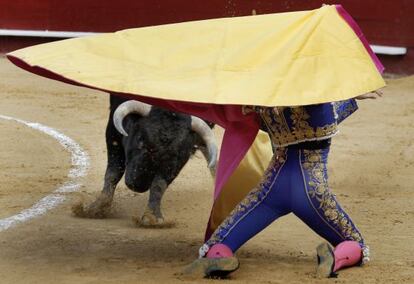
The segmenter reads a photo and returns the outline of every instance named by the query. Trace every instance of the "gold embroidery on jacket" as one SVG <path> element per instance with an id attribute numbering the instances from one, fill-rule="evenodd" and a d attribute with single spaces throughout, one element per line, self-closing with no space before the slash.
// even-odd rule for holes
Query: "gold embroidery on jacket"
<path id="1" fill-rule="evenodd" d="M 283 110 L 284 112 L 284 107 L 276 107 L 274 108 L 262 108 L 262 111 L 260 113 L 262 119 L 265 123 L 268 129 L 273 142 L 277 145 L 281 145 L 285 144 L 290 141 L 294 138 L 284 117 Z M 284 143 L 279 143 L 278 141 L 282 142 Z"/>
<path id="2" fill-rule="evenodd" d="M 347 103 L 345 108 L 340 109 L 340 107 L 345 103 L 342 101 L 335 101 L 337 102 L 332 102 L 334 111 L 336 116 L 339 118 L 339 117 L 344 118 L 350 116 L 356 109 L 355 105 L 351 104 L 352 103 Z M 339 111 L 340 110 L 340 113 Z"/>
<path id="3" fill-rule="evenodd" d="M 306 141 L 321 139 L 325 137 L 330 137 L 337 132 L 337 126 L 336 122 L 315 128 L 309 125 L 308 119 L 309 121 L 310 116 L 307 112 L 305 107 L 292 107 L 288 108 L 284 107 L 267 108 L 263 107 L 258 107 L 256 110 L 260 115 L 269 130 L 272 141 L 275 145 L 284 146 L 291 144 L 295 144 Z M 290 117 L 292 124 L 290 127 L 286 120 L 285 111 L 290 113 Z"/>
<path id="4" fill-rule="evenodd" d="M 307 120 L 310 118 L 309 114 L 306 112 L 304 107 L 292 107 L 291 110 L 291 117 L 293 125 L 292 126 L 293 133 L 297 140 L 302 140 L 311 138 L 315 138 L 315 134 L 314 130 L 309 124 Z"/>

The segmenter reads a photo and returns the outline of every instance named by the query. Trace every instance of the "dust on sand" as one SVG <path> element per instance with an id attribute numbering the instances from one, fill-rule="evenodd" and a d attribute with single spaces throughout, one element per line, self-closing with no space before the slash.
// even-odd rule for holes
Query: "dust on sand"
<path id="1" fill-rule="evenodd" d="M 115 211 L 110 219 L 97 220 L 76 218 L 71 215 L 71 205 L 83 199 L 91 202 L 101 188 L 106 160 L 104 133 L 108 112 L 108 95 L 43 79 L 17 69 L 4 58 L 0 58 L 0 114 L 37 122 L 56 128 L 80 143 L 91 155 L 91 167 L 80 192 L 68 194 L 69 201 L 41 217 L 0 233 L 0 283 L 184 283 L 176 274 L 196 257 L 198 248 L 202 243 L 205 226 L 212 200 L 212 181 L 201 154 L 189 162 L 179 177 L 167 191 L 163 203 L 164 216 L 175 223 L 174 227 L 163 229 L 136 228 L 131 217 L 141 215 L 145 208 L 148 194 L 135 194 L 121 185 L 115 196 Z M 330 171 L 331 187 L 362 232 L 371 248 L 372 262 L 365 267 L 342 270 L 337 279 L 319 280 L 314 278 L 316 258 L 315 247 L 322 240 L 292 215 L 282 218 L 245 245 L 238 253 L 242 267 L 231 276 L 232 283 L 414 283 L 414 130 L 414 77 L 389 80 L 383 99 L 361 102 L 359 111 L 342 124 L 340 135 L 334 139 L 331 152 Z M 15 123 L 0 120 L 1 155 L 0 160 L 0 219 L 14 214 L 29 206 L 64 182 L 70 166 L 70 156 L 52 139 Z M 213 280 L 196 280 L 205 283 Z"/>

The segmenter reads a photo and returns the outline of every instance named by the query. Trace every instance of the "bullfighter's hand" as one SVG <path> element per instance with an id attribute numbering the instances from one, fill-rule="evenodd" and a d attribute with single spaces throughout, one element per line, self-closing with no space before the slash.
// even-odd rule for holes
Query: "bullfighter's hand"
<path id="1" fill-rule="evenodd" d="M 247 105 L 243 105 L 242 108 L 242 114 L 245 115 L 249 114 L 255 111 L 253 106 Z"/>
<path id="2" fill-rule="evenodd" d="M 382 97 L 383 93 L 381 92 L 383 91 L 377 90 L 375 91 L 361 95 L 356 97 L 356 99 L 360 100 L 367 99 L 376 99 L 380 97 Z"/>

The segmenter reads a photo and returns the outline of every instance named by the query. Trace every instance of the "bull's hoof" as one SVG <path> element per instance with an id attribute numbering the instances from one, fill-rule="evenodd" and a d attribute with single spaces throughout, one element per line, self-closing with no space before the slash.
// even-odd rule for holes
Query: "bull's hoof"
<path id="1" fill-rule="evenodd" d="M 145 212 L 143 216 L 141 218 L 141 225 L 144 226 L 155 226 L 162 225 L 165 221 L 163 217 L 158 217 L 153 214 L 149 212 Z"/>
<path id="2" fill-rule="evenodd" d="M 77 203 L 72 206 L 72 211 L 74 215 L 78 217 L 85 218 L 102 219 L 107 217 L 110 213 L 112 200 L 108 198 L 101 198 L 101 197 L 89 205 L 87 206 L 83 206 L 85 205 L 81 202 Z"/>
<path id="3" fill-rule="evenodd" d="M 148 228 L 170 228 L 174 226 L 175 225 L 174 223 L 169 221 L 165 221 L 163 217 L 158 217 L 153 213 L 149 211 L 145 211 L 142 217 L 140 218 L 134 218 L 134 220 L 135 224 L 139 227 Z"/>

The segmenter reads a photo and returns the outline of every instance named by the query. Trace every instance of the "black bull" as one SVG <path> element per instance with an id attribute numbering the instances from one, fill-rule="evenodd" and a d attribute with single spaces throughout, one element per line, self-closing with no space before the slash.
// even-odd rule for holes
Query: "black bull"
<path id="1" fill-rule="evenodd" d="M 161 225 L 164 221 L 160 206 L 162 197 L 167 187 L 177 176 L 192 155 L 199 149 L 208 161 L 210 169 L 214 172 L 217 156 L 217 148 L 214 142 L 214 136 L 211 130 L 212 124 L 208 124 L 201 119 L 180 113 L 169 111 L 112 95 L 110 95 L 110 113 L 106 130 L 107 159 L 108 161 L 104 181 L 103 190 L 95 201 L 85 207 L 81 204 L 75 205 L 73 209 L 75 214 L 82 217 L 103 218 L 107 216 L 110 210 L 116 186 L 124 174 L 127 187 L 136 192 L 144 192 L 149 190 L 149 200 L 145 212 L 140 221 L 141 225 Z"/>

